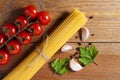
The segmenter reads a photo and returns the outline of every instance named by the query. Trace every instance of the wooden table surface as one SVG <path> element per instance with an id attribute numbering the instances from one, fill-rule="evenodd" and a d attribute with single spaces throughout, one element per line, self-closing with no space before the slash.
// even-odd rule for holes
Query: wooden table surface
<path id="1" fill-rule="evenodd" d="M 50 66 L 50 62 L 57 57 L 61 58 L 65 57 L 69 57 L 72 53 L 62 53 L 59 51 L 53 56 L 51 60 L 42 67 L 34 76 L 31 80 L 120 80 L 120 0 L 0 0 L 0 27 L 2 28 L 5 23 L 13 23 L 16 17 L 22 14 L 24 7 L 28 5 L 34 5 L 40 10 L 38 11 L 44 10 L 49 12 L 51 17 L 51 21 L 49 25 L 45 26 L 43 26 L 43 34 L 45 33 L 49 33 L 58 25 L 65 19 L 68 14 L 67 13 L 71 12 L 74 8 L 78 8 L 80 10 L 84 12 L 89 20 L 85 26 L 90 30 L 90 36 L 88 40 L 82 42 L 79 38 L 75 37 L 78 36 L 78 32 L 68 41 L 68 43 L 73 45 L 78 46 L 77 42 L 81 42 L 81 46 L 85 46 L 86 45 L 90 42 L 98 47 L 99 51 L 99 53 L 95 60 L 99 65 L 97 66 L 93 64 L 91 64 L 87 66 L 82 70 L 78 72 L 74 72 L 70 71 L 70 72 L 62 76 L 54 73 Z M 0 65 L 0 77 L 1 79 L 7 74 L 25 58 L 34 48 L 38 43 L 40 43 L 42 35 L 37 37 L 33 37 L 32 43 L 31 44 L 27 46 L 23 46 L 22 49 L 21 53 L 18 55 L 11 55 L 11 57 L 10 62 L 6 65 Z M 90 20 L 89 17 L 94 17 Z M 95 35 L 91 36 L 93 34 Z"/>

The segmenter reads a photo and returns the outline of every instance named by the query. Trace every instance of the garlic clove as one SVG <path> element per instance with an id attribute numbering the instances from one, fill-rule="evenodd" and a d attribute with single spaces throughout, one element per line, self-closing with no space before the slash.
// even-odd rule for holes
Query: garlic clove
<path id="1" fill-rule="evenodd" d="M 66 52 L 74 50 L 74 47 L 73 46 L 69 44 L 65 44 L 61 49 L 61 52 Z"/>
<path id="2" fill-rule="evenodd" d="M 81 36 L 82 41 L 87 40 L 89 36 L 90 33 L 87 27 L 82 27 L 84 28 L 81 28 L 82 33 Z"/>
<path id="3" fill-rule="evenodd" d="M 75 71 L 79 71 L 83 69 L 83 67 L 73 59 L 69 60 L 69 65 L 71 69 L 71 70 Z"/>

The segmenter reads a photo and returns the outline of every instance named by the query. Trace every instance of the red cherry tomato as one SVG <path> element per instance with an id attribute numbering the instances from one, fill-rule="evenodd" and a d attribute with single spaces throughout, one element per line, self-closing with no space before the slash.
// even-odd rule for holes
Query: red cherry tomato
<path id="1" fill-rule="evenodd" d="M 0 52 L 0 65 L 7 64 L 9 60 L 10 56 L 9 58 L 8 51 L 1 49 Z"/>
<path id="2" fill-rule="evenodd" d="M 18 40 L 21 42 L 23 42 L 21 43 L 26 45 L 30 43 L 32 39 L 30 32 L 26 31 L 21 31 L 18 35 Z"/>
<path id="3" fill-rule="evenodd" d="M 3 45 L 8 38 L 4 33 L 1 33 L 0 36 L 0 46 Z"/>
<path id="4" fill-rule="evenodd" d="M 25 15 L 30 17 L 30 19 L 35 19 L 37 17 L 38 11 L 36 7 L 32 5 L 28 6 L 27 6 L 24 11 L 24 13 Z"/>
<path id="5" fill-rule="evenodd" d="M 45 25 L 47 25 L 50 21 L 50 17 L 48 13 L 49 12 L 42 11 L 40 13 L 39 11 L 37 18 L 40 22 L 40 24 Z"/>
<path id="6" fill-rule="evenodd" d="M 38 23 L 32 23 L 28 28 L 28 29 L 32 34 L 36 36 L 41 34 L 42 32 L 42 28 L 40 24 Z"/>
<path id="7" fill-rule="evenodd" d="M 8 43 L 6 47 L 6 48 L 9 52 L 11 54 L 19 54 L 21 50 L 21 46 L 19 42 L 20 41 L 18 41 L 15 39 L 11 39 Z"/>
<path id="8" fill-rule="evenodd" d="M 25 28 L 28 23 L 28 22 L 27 18 L 23 16 L 20 16 L 15 19 L 15 24 L 20 28 L 18 29 L 22 29 Z"/>
<path id="9" fill-rule="evenodd" d="M 12 37 L 13 36 L 17 33 L 17 27 L 15 25 L 11 24 L 7 23 L 9 24 L 5 24 L 3 27 L 3 31 L 2 29 L 3 33 L 4 33 L 8 36 Z"/>

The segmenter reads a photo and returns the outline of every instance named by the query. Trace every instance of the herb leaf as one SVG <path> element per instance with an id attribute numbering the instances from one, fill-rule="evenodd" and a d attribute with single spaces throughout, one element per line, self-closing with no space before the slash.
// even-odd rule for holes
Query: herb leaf
<path id="1" fill-rule="evenodd" d="M 61 60 L 57 58 L 51 63 L 52 68 L 54 69 L 56 73 L 60 74 L 64 74 L 68 72 L 69 70 L 67 67 L 68 62 L 69 64 L 69 59 L 67 58 L 65 58 Z"/>
<path id="2" fill-rule="evenodd" d="M 94 63 L 97 65 L 94 60 L 94 59 L 97 55 L 99 51 L 97 49 L 93 44 L 91 47 L 85 46 L 86 47 L 81 47 L 80 50 L 80 58 L 77 59 L 86 66 L 87 65 L 88 65 L 93 62 Z"/>

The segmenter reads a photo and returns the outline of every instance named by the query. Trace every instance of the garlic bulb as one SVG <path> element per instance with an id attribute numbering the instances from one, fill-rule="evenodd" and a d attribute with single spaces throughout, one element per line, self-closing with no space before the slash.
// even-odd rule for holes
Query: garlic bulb
<path id="1" fill-rule="evenodd" d="M 61 49 L 61 52 L 66 52 L 74 50 L 74 47 L 73 46 L 69 44 L 65 44 Z"/>
<path id="2" fill-rule="evenodd" d="M 71 70 L 75 71 L 79 71 L 83 69 L 83 67 L 78 63 L 73 59 L 75 58 L 71 59 L 69 62 L 69 65 L 71 69 Z"/>
<path id="3" fill-rule="evenodd" d="M 87 40 L 89 36 L 90 32 L 89 34 L 89 31 L 87 27 L 82 27 L 84 28 L 81 28 L 82 33 L 81 36 L 82 41 Z"/>

